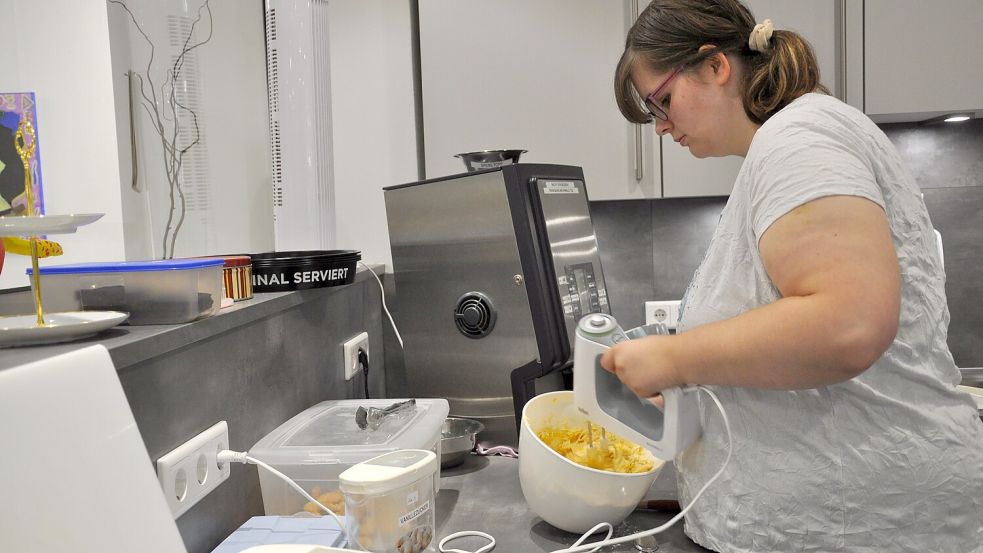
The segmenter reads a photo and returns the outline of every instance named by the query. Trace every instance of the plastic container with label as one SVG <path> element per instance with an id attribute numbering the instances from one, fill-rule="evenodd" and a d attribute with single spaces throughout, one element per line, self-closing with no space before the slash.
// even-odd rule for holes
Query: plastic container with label
<path id="1" fill-rule="evenodd" d="M 392 451 L 411 449 L 429 450 L 440 456 L 441 428 L 449 410 L 447 401 L 439 398 L 416 400 L 416 405 L 385 417 L 377 430 L 360 430 L 355 421 L 355 414 L 359 406 L 383 409 L 403 399 L 331 400 L 312 406 L 284 423 L 257 442 L 248 454 L 272 466 L 292 479 L 309 493 L 333 510 L 345 511 L 338 483 L 340 474 L 353 465 Z M 320 515 L 324 513 L 275 476 L 265 471 L 258 471 L 266 515 L 292 515 L 305 511 Z M 434 487 L 438 486 L 439 479 L 434 479 Z"/>
<path id="2" fill-rule="evenodd" d="M 219 310 L 224 293 L 222 281 L 223 259 L 196 258 L 185 259 L 92 263 L 40 267 L 41 283 L 45 308 L 47 312 L 70 311 L 118 311 L 131 314 L 127 322 L 132 325 L 175 324 L 188 322 L 214 314 Z"/>
<path id="3" fill-rule="evenodd" d="M 434 483 L 438 468 L 437 455 L 427 450 L 402 450 L 384 454 L 353 466 L 340 474 L 340 487 L 345 499 L 347 529 L 351 546 L 375 553 L 419 553 L 433 550 L 435 519 Z"/>

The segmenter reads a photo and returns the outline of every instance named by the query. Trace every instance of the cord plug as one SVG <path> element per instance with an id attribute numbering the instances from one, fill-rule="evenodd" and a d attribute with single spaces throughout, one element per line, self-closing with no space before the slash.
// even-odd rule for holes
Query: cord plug
<path id="1" fill-rule="evenodd" d="M 365 399 L 369 399 L 369 387 L 368 383 L 369 373 L 369 362 L 368 355 L 364 349 L 360 347 L 358 350 L 357 360 L 364 370 L 363 381 L 364 379 L 364 395 Z"/>
<path id="2" fill-rule="evenodd" d="M 246 464 L 250 463 L 247 459 L 249 453 L 245 452 L 239 452 L 226 449 L 218 452 L 216 456 L 217 463 L 233 463 L 231 462 Z"/>

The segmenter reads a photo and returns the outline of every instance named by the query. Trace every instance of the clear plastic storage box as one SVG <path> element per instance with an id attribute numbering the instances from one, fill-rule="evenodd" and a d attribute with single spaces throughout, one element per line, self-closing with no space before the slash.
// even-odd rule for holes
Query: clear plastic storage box
<path id="1" fill-rule="evenodd" d="M 340 474 L 340 485 L 345 497 L 347 531 L 349 538 L 349 546 L 374 553 L 418 553 L 434 551 L 432 546 L 435 529 L 435 510 L 434 493 L 436 474 L 439 464 L 433 452 L 422 450 L 401 450 L 384 454 L 353 466 Z"/>
<path id="2" fill-rule="evenodd" d="M 270 465 L 292 479 L 309 493 L 330 508 L 344 511 L 344 502 L 339 489 L 339 475 L 353 465 L 392 451 L 407 449 L 431 450 L 439 459 L 442 425 L 448 414 L 449 408 L 446 399 L 417 399 L 415 406 L 386 416 L 377 430 L 359 429 L 354 416 L 359 407 L 382 409 L 402 400 L 396 399 L 349 400 L 330 400 L 317 404 L 290 419 L 258 441 L 249 451 L 249 455 Z M 281 479 L 260 468 L 259 476 L 266 515 L 291 515 L 305 511 L 316 514 L 323 514 Z M 439 478 L 435 478 L 435 487 L 439 485 Z"/>
<path id="3" fill-rule="evenodd" d="M 131 314 L 127 322 L 132 325 L 173 324 L 183 323 L 214 314 L 220 309 L 223 293 L 222 274 L 224 261 L 220 259 L 179 259 L 171 260 L 120 262 L 46 266 L 40 268 L 42 294 L 46 312 L 91 310 L 125 312 Z"/>

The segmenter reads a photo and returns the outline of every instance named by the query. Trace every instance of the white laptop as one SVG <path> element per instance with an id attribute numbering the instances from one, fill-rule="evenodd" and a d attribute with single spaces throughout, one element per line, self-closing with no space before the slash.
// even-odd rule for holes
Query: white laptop
<path id="1" fill-rule="evenodd" d="M 52 552 L 89 553 L 187 553 L 160 487 L 151 462 L 107 350 L 97 345 L 48 359 L 0 371 L 0 551 L 15 553 Z"/>

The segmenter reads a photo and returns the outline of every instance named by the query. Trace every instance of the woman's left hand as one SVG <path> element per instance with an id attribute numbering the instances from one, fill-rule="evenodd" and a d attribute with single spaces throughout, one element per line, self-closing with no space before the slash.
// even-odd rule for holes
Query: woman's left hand
<path id="1" fill-rule="evenodd" d="M 673 336 L 650 336 L 639 340 L 627 340 L 617 344 L 604 353 L 601 359 L 601 364 L 603 368 L 613 373 L 630 389 L 639 397 L 650 398 L 659 394 L 662 390 L 687 384 L 673 364 L 670 353 Z"/>

